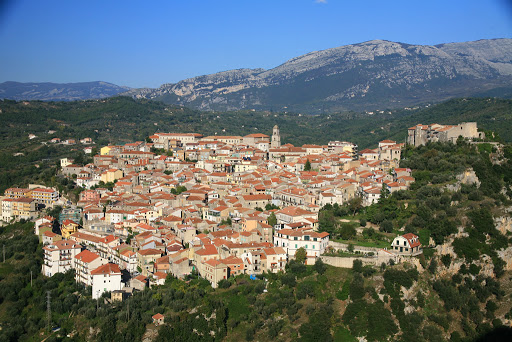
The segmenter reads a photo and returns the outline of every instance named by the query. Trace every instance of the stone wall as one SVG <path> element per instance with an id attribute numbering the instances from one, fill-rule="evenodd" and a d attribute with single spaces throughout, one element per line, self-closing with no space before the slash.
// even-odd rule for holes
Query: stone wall
<path id="1" fill-rule="evenodd" d="M 365 253 L 367 253 L 372 252 L 376 254 L 381 248 L 372 247 L 368 247 L 358 246 L 354 245 L 354 252 Z M 328 246 L 335 250 L 349 251 L 348 250 L 348 244 L 331 241 L 329 241 Z"/>
<path id="2" fill-rule="evenodd" d="M 380 266 L 382 263 L 389 264 L 392 259 L 396 263 L 400 262 L 401 258 L 386 252 L 375 256 L 369 257 L 344 257 L 322 256 L 320 257 L 323 262 L 330 265 L 335 267 L 348 268 L 352 268 L 354 260 L 361 260 L 364 267 L 365 265 Z"/>

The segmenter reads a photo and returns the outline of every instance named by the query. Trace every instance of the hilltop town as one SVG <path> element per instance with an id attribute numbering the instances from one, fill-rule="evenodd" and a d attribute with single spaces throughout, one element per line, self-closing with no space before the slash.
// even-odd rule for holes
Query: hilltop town
<path id="1" fill-rule="evenodd" d="M 144 141 L 103 147 L 90 164 L 78 165 L 68 158 L 61 159 L 61 173 L 84 189 L 75 204 L 64 198 L 55 189 L 34 185 L 27 188 L 8 188 L 2 201 L 2 221 L 35 220 L 35 232 L 44 246 L 43 274 L 48 277 L 74 268 L 76 281 L 92 287 L 92 298 L 97 298 L 105 292 L 121 293 L 163 283 L 169 273 L 180 279 L 195 272 L 217 287 L 220 281 L 236 275 L 284 271 L 287 262 L 297 257 L 298 250 L 305 252 L 304 263 L 313 264 L 329 248 L 338 245 L 330 243 L 329 233 L 319 230 L 319 211 L 322 207 L 352 203 L 361 206 L 368 206 L 379 201 L 381 195 L 407 189 L 414 180 L 409 169 L 400 167 L 399 163 L 405 144 L 389 140 L 382 140 L 376 148 L 359 151 L 357 145 L 343 141 L 332 141 L 327 145 L 304 145 L 300 147 L 281 143 L 279 128 L 275 125 L 271 136 L 259 133 L 242 136 L 203 136 L 198 133 L 156 133 Z M 386 248 L 377 251 L 379 261 L 393 262 L 401 260 L 396 256 L 421 255 L 421 246 L 416 235 L 409 233 L 397 238 Z M 58 217 L 44 216 L 44 211 L 59 206 L 63 208 Z M 419 125 L 410 129 L 417 133 L 432 127 Z M 433 129 L 446 131 L 455 126 L 433 125 Z"/>

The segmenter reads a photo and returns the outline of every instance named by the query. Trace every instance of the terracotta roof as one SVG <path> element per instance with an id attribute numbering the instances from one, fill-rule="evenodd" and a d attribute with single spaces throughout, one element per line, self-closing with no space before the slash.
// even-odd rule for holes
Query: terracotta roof
<path id="1" fill-rule="evenodd" d="M 116 274 L 121 274 L 121 272 L 118 265 L 112 263 L 108 263 L 106 264 L 101 266 L 92 271 L 91 270 L 91 275 L 99 275 L 103 274 L 103 275 L 107 274 L 111 275 Z"/>
<path id="2" fill-rule="evenodd" d="M 205 261 L 205 264 L 207 264 L 213 267 L 215 267 L 219 265 L 223 264 L 223 263 L 217 260 L 213 259 L 208 259 L 210 260 Z"/>
<path id="3" fill-rule="evenodd" d="M 163 252 L 157 249 L 146 249 L 144 250 L 139 250 L 137 253 L 144 256 L 151 255 L 160 255 L 160 257 L 162 253 Z"/>
<path id="4" fill-rule="evenodd" d="M 419 237 L 416 235 L 412 233 L 407 233 L 403 235 L 402 235 L 408 242 L 411 248 L 413 248 L 421 245 L 421 243 L 419 241 Z"/>
<path id="5" fill-rule="evenodd" d="M 77 259 L 85 263 L 89 263 L 99 258 L 99 255 L 88 250 L 84 250 L 75 256 L 75 259 Z"/>
<path id="6" fill-rule="evenodd" d="M 135 276 L 137 277 L 133 278 L 141 282 L 146 283 L 147 283 L 146 277 L 142 275 L 138 275 L 140 276 Z"/>
<path id="7" fill-rule="evenodd" d="M 199 255 L 217 255 L 218 253 L 218 252 L 214 245 L 206 245 L 201 249 L 196 251 L 195 253 Z"/>

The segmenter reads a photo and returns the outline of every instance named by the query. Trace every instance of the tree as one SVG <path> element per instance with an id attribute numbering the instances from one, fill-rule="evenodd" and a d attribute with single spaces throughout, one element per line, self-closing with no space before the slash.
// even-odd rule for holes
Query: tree
<path id="1" fill-rule="evenodd" d="M 223 219 L 220 223 L 220 225 L 226 225 L 230 226 L 232 225 L 232 221 L 230 217 L 225 218 L 227 219 Z"/>
<path id="2" fill-rule="evenodd" d="M 391 233 L 393 230 L 393 225 L 391 221 L 390 220 L 386 220 L 381 223 L 380 230 L 387 233 Z"/>
<path id="3" fill-rule="evenodd" d="M 350 223 L 342 223 L 340 231 L 340 237 L 345 240 L 349 240 L 356 236 L 356 232 L 357 234 L 355 227 Z"/>
<path id="4" fill-rule="evenodd" d="M 272 212 L 269 216 L 267 220 L 269 225 L 271 225 L 273 228 L 277 223 L 277 219 L 274 212 Z"/>
<path id="5" fill-rule="evenodd" d="M 359 273 L 361 273 L 363 269 L 363 264 L 361 260 L 359 259 L 355 259 L 353 262 L 353 271 Z"/>
<path id="6" fill-rule="evenodd" d="M 297 260 L 299 262 L 303 263 L 306 261 L 307 257 L 307 253 L 304 247 L 300 247 L 300 248 L 296 250 L 295 255 L 295 260 Z"/>
<path id="7" fill-rule="evenodd" d="M 265 207 L 265 210 L 272 210 L 276 209 L 279 210 L 280 208 L 280 207 L 276 205 L 271 203 L 267 203 Z"/>
<path id="8" fill-rule="evenodd" d="M 318 258 L 315 263 L 314 266 L 315 271 L 319 274 L 321 275 L 322 274 L 326 271 L 326 266 L 324 262 L 319 258 Z"/>
<path id="9" fill-rule="evenodd" d="M 388 198 L 390 191 L 388 189 L 386 184 L 384 182 L 381 189 L 379 202 L 381 202 L 382 203 L 384 199 Z"/>
<path id="10" fill-rule="evenodd" d="M 304 171 L 311 171 L 311 164 L 308 158 L 307 160 L 304 167 Z"/>
<path id="11" fill-rule="evenodd" d="M 178 186 L 175 188 L 171 189 L 171 193 L 177 195 L 178 195 L 188 190 L 187 189 L 185 186 Z"/>
<path id="12" fill-rule="evenodd" d="M 353 216 L 362 208 L 362 198 L 360 197 L 356 197 L 352 199 L 348 202 L 349 211 L 350 210 L 351 211 Z"/>
<path id="13" fill-rule="evenodd" d="M 347 247 L 348 252 L 353 253 L 354 251 L 354 245 L 351 243 L 349 243 Z"/>

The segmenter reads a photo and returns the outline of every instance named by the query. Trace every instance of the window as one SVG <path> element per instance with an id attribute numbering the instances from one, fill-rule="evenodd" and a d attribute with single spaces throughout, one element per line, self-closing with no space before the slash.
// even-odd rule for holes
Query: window
<path id="1" fill-rule="evenodd" d="M 295 248 L 298 248 L 298 246 L 299 245 L 295 244 Z"/>

